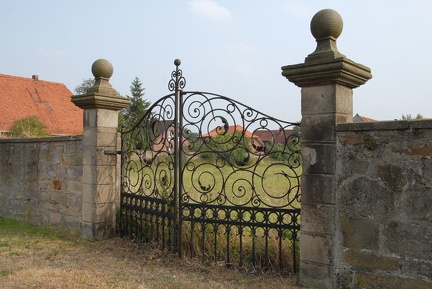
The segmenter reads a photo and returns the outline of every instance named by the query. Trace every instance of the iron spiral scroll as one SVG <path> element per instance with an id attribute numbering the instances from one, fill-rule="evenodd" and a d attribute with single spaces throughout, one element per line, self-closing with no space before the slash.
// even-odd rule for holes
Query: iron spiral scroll
<path id="1" fill-rule="evenodd" d="M 175 60 L 176 69 L 172 72 L 168 87 L 172 94 L 163 97 L 153 104 L 133 129 L 122 133 L 122 165 L 121 226 L 122 234 L 136 237 L 145 241 L 158 241 L 162 246 L 171 248 L 180 255 L 193 256 L 242 267 L 265 268 L 276 267 L 282 270 L 296 271 L 298 267 L 298 240 L 300 227 L 301 167 L 300 140 L 300 123 L 287 122 L 273 118 L 239 102 L 221 95 L 197 91 L 183 91 L 186 81 L 179 66 L 181 61 Z"/>

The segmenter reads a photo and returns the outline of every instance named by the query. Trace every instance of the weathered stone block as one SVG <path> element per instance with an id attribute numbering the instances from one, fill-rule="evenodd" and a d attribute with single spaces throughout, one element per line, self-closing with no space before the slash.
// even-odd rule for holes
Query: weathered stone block
<path id="1" fill-rule="evenodd" d="M 115 223 L 116 213 L 116 204 L 117 203 L 114 202 L 110 203 L 103 203 L 97 204 L 95 214 L 96 212 L 96 223 L 104 223 L 111 222 Z"/>
<path id="2" fill-rule="evenodd" d="M 328 192 L 335 192 L 336 189 L 335 184 L 334 176 L 327 174 L 316 174 L 304 173 L 302 176 L 302 202 L 309 203 L 334 204 L 335 200 L 335 194 Z"/>
<path id="3" fill-rule="evenodd" d="M 308 173 L 327 174 L 332 174 L 335 172 L 336 162 L 335 156 L 336 152 L 336 146 L 335 145 L 323 143 L 324 144 L 315 144 L 304 142 L 302 142 L 302 150 L 303 170 Z"/>
<path id="4" fill-rule="evenodd" d="M 75 229 L 74 231 L 75 235 L 77 230 L 81 227 L 81 213 L 80 211 L 78 215 L 64 215 L 63 218 L 64 225 L 73 229 Z"/>
<path id="5" fill-rule="evenodd" d="M 113 184 L 101 184 L 97 186 L 95 190 L 95 199 L 96 203 L 101 204 L 115 202 L 115 198 L 117 193 Z"/>
<path id="6" fill-rule="evenodd" d="M 57 225 L 61 224 L 61 217 L 62 215 L 58 212 L 49 212 L 48 215 L 48 224 L 53 225 Z"/>
<path id="7" fill-rule="evenodd" d="M 420 184 L 416 183 L 414 187 L 408 191 L 404 191 L 396 200 L 395 205 L 395 211 L 399 212 L 398 219 L 402 220 L 429 221 L 432 219 L 432 187 L 425 187 Z"/>
<path id="8" fill-rule="evenodd" d="M 327 114 L 325 115 L 307 115 L 302 117 L 302 126 L 301 137 L 302 141 L 306 141 L 312 143 L 316 141 L 335 142 L 336 136 L 335 126 L 336 120 L 336 116 L 333 114 Z"/>
<path id="9" fill-rule="evenodd" d="M 385 165 L 383 166 L 378 166 L 377 168 L 377 172 L 378 176 L 381 180 L 390 190 L 394 192 L 398 192 L 402 191 L 407 181 L 403 173 L 403 169 L 401 167 L 393 165 Z"/>
<path id="10" fill-rule="evenodd" d="M 65 187 L 67 191 L 73 194 L 81 195 L 82 191 L 82 182 L 80 181 L 76 181 L 68 180 L 70 181 L 66 181 L 66 187 Z"/>
<path id="11" fill-rule="evenodd" d="M 115 222 L 116 208 L 116 203 L 108 203 L 100 204 L 83 202 L 82 213 L 82 221 L 85 222 L 92 223 Z"/>
<path id="12" fill-rule="evenodd" d="M 69 166 L 71 167 L 66 167 L 66 178 L 72 181 L 80 181 L 82 180 L 83 172 L 83 166 Z"/>
<path id="13" fill-rule="evenodd" d="M 349 145 L 350 146 L 355 145 L 359 145 L 364 143 L 364 135 L 359 133 L 353 132 L 340 132 L 337 134 L 337 138 L 340 143 L 340 145 L 345 146 Z"/>
<path id="14" fill-rule="evenodd" d="M 88 184 L 115 184 L 116 179 L 117 177 L 116 172 L 117 174 L 117 168 L 113 166 L 102 165 L 100 166 L 93 166 L 87 165 L 89 166 L 84 166 L 83 171 L 83 183 Z"/>
<path id="15" fill-rule="evenodd" d="M 339 287 L 335 286 L 336 288 L 345 289 L 353 289 L 352 285 L 354 280 L 355 272 L 354 272 L 348 267 L 342 265 L 338 267 L 337 278 L 336 283 L 337 283 Z"/>
<path id="16" fill-rule="evenodd" d="M 85 108 L 87 109 L 83 110 L 84 114 L 84 122 L 83 124 L 85 128 L 88 127 L 96 127 L 97 125 L 97 110 L 99 109 L 93 108 Z M 85 137 L 82 139 L 85 140 Z"/>
<path id="17" fill-rule="evenodd" d="M 341 85 L 330 84 L 328 85 L 305 87 L 302 88 L 302 116 L 311 115 L 316 115 L 328 113 L 338 113 L 350 115 L 352 116 L 352 107 L 353 103 L 352 96 L 352 89 Z"/>
<path id="18" fill-rule="evenodd" d="M 386 252 L 420 259 L 432 260 L 432 252 L 431 248 L 432 240 L 432 228 L 430 224 L 430 220 L 427 221 L 411 222 L 404 223 L 395 221 L 388 223 L 384 230 L 384 249 Z"/>
<path id="19" fill-rule="evenodd" d="M 334 288 L 334 274 L 330 265 L 317 264 L 303 261 L 300 264 L 300 284 L 308 288 Z"/>
<path id="20" fill-rule="evenodd" d="M 85 203 L 89 203 L 94 204 L 95 202 L 96 189 L 96 185 L 87 183 L 83 183 L 82 186 L 82 201 Z"/>
<path id="21" fill-rule="evenodd" d="M 60 162 L 65 149 L 65 148 L 64 144 L 60 143 L 53 143 L 50 147 L 49 155 L 50 159 L 50 161 L 52 160 L 56 160 Z"/>
<path id="22" fill-rule="evenodd" d="M 119 112 L 115 110 L 102 109 L 98 109 L 97 112 L 97 120 L 96 118 L 98 128 L 113 128 L 117 129 L 118 125 L 118 114 Z"/>
<path id="23" fill-rule="evenodd" d="M 74 152 L 70 153 L 63 153 L 61 157 L 61 161 L 62 165 L 67 166 L 81 166 L 82 164 L 82 154 L 78 152 Z"/>
<path id="24" fill-rule="evenodd" d="M 360 272 L 356 274 L 355 282 L 357 287 L 363 288 L 374 289 L 383 289 L 387 288 L 389 289 L 393 288 L 402 289 L 419 289 L 432 288 L 432 281 L 427 281 L 419 279 L 392 275 L 383 275 L 376 273 L 364 273 Z"/>
<path id="25" fill-rule="evenodd" d="M 99 128 L 98 126 L 97 131 L 98 135 L 97 146 L 100 147 L 109 147 L 113 150 L 115 150 L 116 146 L 117 138 L 117 127 L 113 127 L 105 128 L 106 127 Z"/>
<path id="26" fill-rule="evenodd" d="M 340 218 L 340 222 L 341 230 L 343 238 L 342 242 L 343 246 L 347 248 L 359 250 L 359 249 L 378 250 L 379 248 L 379 243 L 380 237 L 379 228 L 379 224 L 376 220 L 365 218 L 347 217 L 349 216 L 341 215 Z"/>
<path id="27" fill-rule="evenodd" d="M 415 259 L 416 258 L 403 258 L 401 261 L 401 273 L 405 275 L 416 276 L 420 276 L 431 279 L 432 281 L 432 263 L 431 261 Z"/>
<path id="28" fill-rule="evenodd" d="M 116 155 L 106 155 L 105 152 L 106 148 L 97 148 L 97 149 L 90 147 L 84 147 L 83 152 L 83 165 L 110 166 L 111 166 L 115 167 L 116 165 L 117 160 Z"/>
<path id="29" fill-rule="evenodd" d="M 432 157 L 428 158 L 422 158 L 422 163 L 423 181 L 428 184 L 429 184 L 429 187 L 432 187 Z"/>
<path id="30" fill-rule="evenodd" d="M 332 240 L 332 236 L 320 235 L 311 234 L 306 232 L 302 232 L 300 239 L 300 253 L 301 261 L 308 262 L 312 262 L 320 264 L 327 265 L 331 264 L 333 255 Z"/>
<path id="31" fill-rule="evenodd" d="M 68 216 L 76 217 L 81 215 L 81 210 L 79 208 L 73 207 L 64 207 L 59 210 L 59 212 L 63 217 Z"/>
<path id="32" fill-rule="evenodd" d="M 343 165 L 344 166 L 340 166 L 340 163 L 337 163 L 337 165 L 338 184 L 339 186 L 342 182 L 341 181 L 351 177 L 356 174 L 361 175 L 368 175 L 369 173 L 369 169 L 371 168 L 370 163 L 369 161 L 356 159 L 355 157 L 352 158 L 348 155 L 343 156 L 350 159 L 351 159 L 352 163 Z M 355 163 L 355 166 L 351 164 Z"/>
<path id="33" fill-rule="evenodd" d="M 385 188 L 379 180 L 372 179 L 362 176 L 357 178 L 345 183 L 342 188 L 339 189 L 340 195 L 340 208 L 343 214 L 350 216 L 368 217 L 373 218 L 384 219 L 388 217 L 393 207 L 393 194 Z"/>
<path id="34" fill-rule="evenodd" d="M 335 210 L 333 205 L 317 204 L 302 203 L 301 210 L 301 219 L 302 217 L 301 227 L 302 233 L 306 232 L 310 233 L 329 234 L 329 235 L 333 233 L 335 229 L 334 221 L 335 217 Z"/>
<path id="35" fill-rule="evenodd" d="M 96 208 L 96 204 L 94 203 L 90 203 L 86 202 L 83 200 L 81 215 L 82 217 L 82 222 L 85 223 L 94 223 L 96 218 L 95 213 Z"/>
<path id="36" fill-rule="evenodd" d="M 345 263 L 358 268 L 372 271 L 377 270 L 390 271 L 399 272 L 400 261 L 398 258 L 385 256 L 379 256 L 353 250 L 349 250 L 344 252 L 341 260 Z"/>
<path id="37" fill-rule="evenodd" d="M 55 204 L 59 204 L 62 206 L 68 205 L 69 201 L 69 193 L 65 192 L 67 191 L 57 190 L 52 190 L 50 193 L 50 202 L 51 202 Z"/>
<path id="38" fill-rule="evenodd" d="M 83 148 L 88 147 L 96 147 L 97 145 L 97 139 L 98 135 L 97 128 L 95 127 L 84 127 L 83 134 Z"/>

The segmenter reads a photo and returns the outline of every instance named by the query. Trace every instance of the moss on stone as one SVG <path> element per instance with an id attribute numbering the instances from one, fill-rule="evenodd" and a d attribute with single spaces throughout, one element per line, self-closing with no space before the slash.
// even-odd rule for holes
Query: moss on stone
<path id="1" fill-rule="evenodd" d="M 378 145 L 375 139 L 372 137 L 368 135 L 364 135 L 364 145 L 367 150 L 375 150 L 378 146 Z"/>

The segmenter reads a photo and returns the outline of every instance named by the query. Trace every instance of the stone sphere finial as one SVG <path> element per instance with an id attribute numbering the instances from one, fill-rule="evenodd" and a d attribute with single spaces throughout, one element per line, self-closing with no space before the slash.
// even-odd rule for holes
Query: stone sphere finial
<path id="1" fill-rule="evenodd" d="M 110 79 L 113 74 L 113 67 L 111 63 L 107 60 L 103 59 L 99 59 L 95 61 L 92 66 L 92 72 L 95 78 L 103 78 Z"/>
<path id="2" fill-rule="evenodd" d="M 343 21 L 341 15 L 337 11 L 330 9 L 323 9 L 315 14 L 311 21 L 310 28 L 312 34 L 316 40 L 324 38 L 332 37 L 336 39 L 339 37 L 343 29 Z"/>

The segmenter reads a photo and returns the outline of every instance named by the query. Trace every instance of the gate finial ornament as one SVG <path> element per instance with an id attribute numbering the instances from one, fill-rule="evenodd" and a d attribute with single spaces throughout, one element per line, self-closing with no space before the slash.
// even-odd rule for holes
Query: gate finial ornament
<path id="1" fill-rule="evenodd" d="M 176 65 L 176 70 L 173 71 L 171 75 L 171 79 L 168 84 L 168 87 L 169 91 L 174 91 L 181 90 L 185 87 L 186 83 L 186 79 L 182 76 L 182 70 L 178 68 L 181 64 L 181 62 L 179 59 L 175 59 L 174 62 L 175 67 Z"/>

